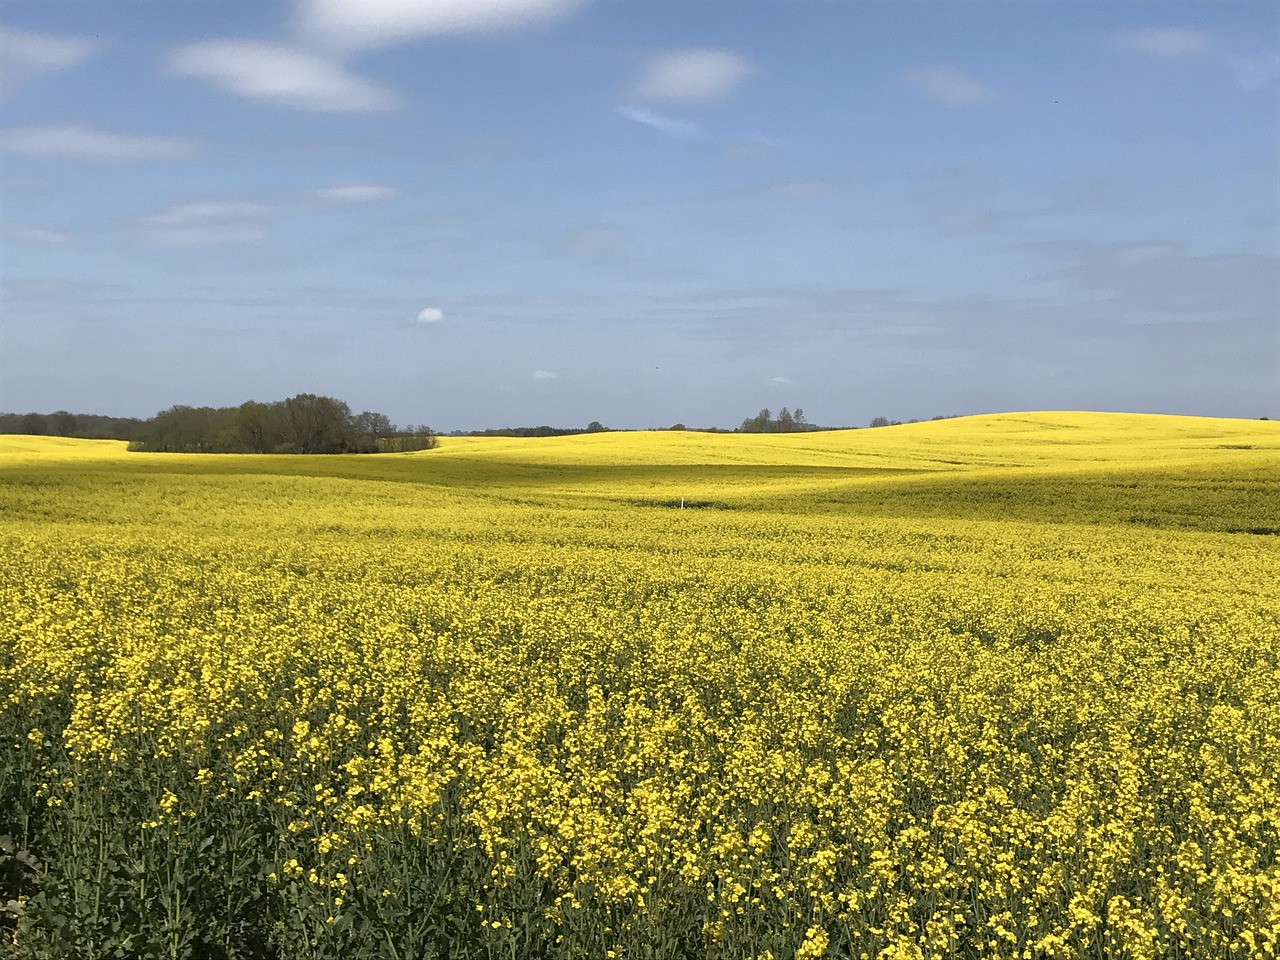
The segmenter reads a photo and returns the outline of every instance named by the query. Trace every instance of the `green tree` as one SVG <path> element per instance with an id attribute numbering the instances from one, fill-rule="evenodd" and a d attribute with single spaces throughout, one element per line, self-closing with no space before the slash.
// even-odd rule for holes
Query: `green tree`
<path id="1" fill-rule="evenodd" d="M 65 410 L 57 410 L 47 418 L 46 427 L 48 434 L 54 436 L 71 437 L 76 433 L 77 421 L 75 415 Z"/>
<path id="2" fill-rule="evenodd" d="M 349 446 L 351 413 L 347 404 L 333 398 L 311 394 L 299 394 L 283 401 L 282 432 L 282 444 L 292 452 L 307 454 L 344 452 Z"/>
<path id="3" fill-rule="evenodd" d="M 249 400 L 239 406 L 232 415 L 229 429 L 230 443 L 234 448 L 244 452 L 255 453 L 265 453 L 273 449 L 277 442 L 273 437 L 273 411 L 271 405 Z"/>

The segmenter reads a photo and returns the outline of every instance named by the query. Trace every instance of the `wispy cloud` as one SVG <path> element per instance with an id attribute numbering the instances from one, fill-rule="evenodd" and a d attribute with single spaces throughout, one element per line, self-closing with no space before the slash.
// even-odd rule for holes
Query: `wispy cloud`
<path id="1" fill-rule="evenodd" d="M 70 238 L 69 234 L 62 231 L 22 224 L 14 224 L 6 228 L 5 233 L 9 238 L 19 242 L 34 244 L 61 244 L 67 242 Z"/>
<path id="2" fill-rule="evenodd" d="M 397 96 L 377 83 L 353 74 L 342 64 L 283 44 L 246 40 L 209 40 L 185 46 L 173 51 L 169 59 L 170 73 L 202 79 L 229 93 L 286 107 L 323 112 L 365 112 L 391 110 L 399 103 Z"/>
<path id="3" fill-rule="evenodd" d="M 382 201 L 399 196 L 399 191 L 389 186 L 374 184 L 351 184 L 321 188 L 314 191 L 314 196 L 323 202 L 340 205 L 352 205 Z"/>
<path id="4" fill-rule="evenodd" d="M 439 323 L 444 321 L 445 317 L 444 311 L 436 307 L 426 307 L 419 311 L 415 318 L 417 323 L 426 325 Z"/>
<path id="5" fill-rule="evenodd" d="M 1059 277 L 1092 299 L 1104 300 L 1113 315 L 1135 323 L 1221 322 L 1228 317 L 1232 323 L 1267 317 L 1273 324 L 1280 287 L 1280 257 L 1273 255 L 1199 255 L 1186 252 L 1178 243 L 1160 240 L 1151 242 L 1067 247 Z"/>
<path id="6" fill-rule="evenodd" d="M 188 158 L 198 152 L 199 142 L 191 137 L 123 134 L 99 130 L 83 124 L 44 124 L 0 131 L 0 152 L 96 162 L 125 162 L 168 161 Z"/>
<path id="7" fill-rule="evenodd" d="M 183 246 L 255 242 L 265 237 L 272 226 L 285 218 L 303 216 L 334 208 L 352 208 L 389 199 L 399 195 L 399 190 L 386 185 L 365 183 L 275 192 L 268 195 L 231 197 L 199 197 L 172 204 L 154 213 L 137 219 L 143 238 L 154 243 Z"/>
<path id="8" fill-rule="evenodd" d="M 251 243 L 262 239 L 266 232 L 266 220 L 277 211 L 271 204 L 251 200 L 210 198 L 193 200 L 174 204 L 139 220 L 147 240 L 165 245 L 184 246 L 229 243 Z"/>
<path id="9" fill-rule="evenodd" d="M 457 166 L 473 168 L 489 166 L 503 161 L 511 157 L 517 150 L 518 142 L 515 138 L 499 136 L 477 136 L 465 138 L 451 145 L 443 151 L 443 156 L 446 161 Z"/>
<path id="10" fill-rule="evenodd" d="M 685 138 L 697 136 L 700 132 L 699 126 L 695 123 L 669 117 L 644 108 L 628 107 L 620 107 L 617 111 L 620 116 L 650 127 L 671 136 Z"/>
<path id="11" fill-rule="evenodd" d="M 24 83 L 41 75 L 71 68 L 89 58 L 99 44 L 90 38 L 39 33 L 10 28 L 0 27 L 0 97 L 10 95 Z"/>
<path id="12" fill-rule="evenodd" d="M 304 33 L 330 46 L 345 49 L 375 48 L 426 36 L 484 32 L 528 26 L 553 20 L 584 4 L 585 0 L 299 0 L 296 21 Z"/>
<path id="13" fill-rule="evenodd" d="M 962 168 L 951 168 L 942 171 L 934 178 L 926 197 L 930 220 L 938 236 L 952 238 L 972 237 L 988 233 L 998 223 L 999 215 L 974 171 Z"/>
<path id="14" fill-rule="evenodd" d="M 537 369 L 532 374 L 533 379 L 540 380 L 555 380 L 559 375 L 553 371 L 542 369 Z"/>
<path id="15" fill-rule="evenodd" d="M 558 249 L 563 255 L 588 260 L 597 260 L 609 257 L 619 252 L 627 240 L 627 233 L 622 227 L 611 224 L 586 224 L 569 228 L 563 234 Z"/>
<path id="16" fill-rule="evenodd" d="M 767 156 L 776 151 L 781 144 L 776 138 L 764 136 L 756 136 L 733 142 L 726 147 L 725 154 L 729 159 L 738 160 L 751 160 Z"/>
<path id="17" fill-rule="evenodd" d="M 1054 210 L 1073 214 L 1097 212 L 1108 210 L 1114 207 L 1117 201 L 1117 193 L 1114 184 L 1106 178 L 1097 176 L 1084 176 L 1064 179 L 1057 185 Z"/>
<path id="18" fill-rule="evenodd" d="M 1232 74 L 1238 86 L 1245 90 L 1257 90 L 1277 84 L 1280 80 L 1280 52 L 1265 55 L 1233 57 L 1230 62 Z"/>
<path id="19" fill-rule="evenodd" d="M 765 382 L 771 386 L 777 387 L 782 386 L 791 385 L 793 381 L 787 377 L 781 376 L 775 376 Z"/>
<path id="20" fill-rule="evenodd" d="M 1148 27 L 1124 31 L 1116 35 L 1115 39 L 1121 46 L 1148 55 L 1164 57 L 1184 57 L 1197 56 L 1208 52 L 1213 46 L 1213 37 L 1203 30 L 1181 27 Z"/>
<path id="21" fill-rule="evenodd" d="M 835 185 L 833 180 L 825 178 L 811 178 L 809 179 L 795 179 L 779 181 L 772 185 L 772 192 L 780 196 L 792 198 L 808 198 L 820 196 L 830 193 Z"/>
<path id="22" fill-rule="evenodd" d="M 996 93 L 988 84 L 970 75 L 946 66 L 928 66 L 909 71 L 906 76 L 909 83 L 920 93 L 940 103 L 958 106 L 974 105 L 992 100 Z"/>
<path id="23" fill-rule="evenodd" d="M 657 103 L 702 104 L 723 100 L 733 93 L 751 70 L 749 62 L 742 56 L 732 51 L 720 49 L 691 49 L 666 52 L 652 57 L 646 64 L 633 89 L 633 95 L 638 100 Z"/>

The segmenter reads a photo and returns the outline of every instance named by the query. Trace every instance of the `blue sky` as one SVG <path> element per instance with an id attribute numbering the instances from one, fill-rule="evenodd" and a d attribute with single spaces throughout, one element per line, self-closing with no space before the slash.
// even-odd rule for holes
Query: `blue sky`
<path id="1" fill-rule="evenodd" d="M 1247 417 L 1280 413 L 1280 8 L 1268 2 L 849 2 L 806 0 L 344 0 L 57 3 L 0 1 L 0 282 L 0 409 L 148 415 L 173 404 L 229 405 L 313 391 L 441 430 L 511 425 L 732 426 L 762 408 L 798 407 L 827 426 L 1012 409 L 1103 409 Z"/>

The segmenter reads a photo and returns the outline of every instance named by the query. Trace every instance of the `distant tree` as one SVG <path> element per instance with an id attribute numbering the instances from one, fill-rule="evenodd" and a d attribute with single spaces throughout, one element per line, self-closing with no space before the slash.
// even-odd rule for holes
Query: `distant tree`
<path id="1" fill-rule="evenodd" d="M 608 428 L 607 428 L 597 420 L 593 420 L 587 425 L 586 430 L 587 433 L 592 433 L 607 432 Z"/>
<path id="2" fill-rule="evenodd" d="M 384 414 L 367 411 L 363 411 L 351 419 L 351 429 L 350 446 L 353 452 L 377 452 L 383 448 L 384 443 L 397 433 L 396 428 L 389 418 Z"/>
<path id="3" fill-rule="evenodd" d="M 232 415 L 228 430 L 229 445 L 238 451 L 250 453 L 266 453 L 273 449 L 280 441 L 273 436 L 275 421 L 273 406 L 250 400 L 240 405 Z"/>
<path id="4" fill-rule="evenodd" d="M 678 422 L 670 427 L 669 430 L 674 431 L 685 431 L 688 429 L 684 423 Z"/>
<path id="5" fill-rule="evenodd" d="M 807 421 L 802 410 L 798 408 L 794 413 L 783 406 L 775 420 L 768 409 L 762 409 L 756 417 L 747 419 L 737 428 L 737 432 L 754 433 L 775 433 L 806 432 L 821 429 Z"/>
<path id="6" fill-rule="evenodd" d="M 50 415 L 47 419 L 47 431 L 49 435 L 69 437 L 75 435 L 77 424 L 75 415 L 65 410 L 59 410 Z"/>
<path id="7" fill-rule="evenodd" d="M 424 425 L 418 426 L 409 425 L 402 430 L 396 432 L 391 436 L 378 439 L 378 450 L 382 452 L 407 452 L 432 449 L 438 445 L 438 437 L 430 428 Z M 454 435 L 463 436 L 461 432 L 456 431 Z"/>
<path id="8" fill-rule="evenodd" d="M 176 405 L 161 412 L 140 426 L 134 441 L 135 448 L 165 452 L 219 452 L 229 449 L 228 439 L 234 408 L 191 407 L 184 405 Z"/>
<path id="9" fill-rule="evenodd" d="M 428 449 L 436 445 L 435 433 L 426 425 L 398 430 L 386 415 L 367 411 L 353 417 L 347 404 L 332 397 L 301 393 L 286 400 L 267 403 L 248 401 L 237 407 L 216 408 L 175 405 L 144 421 L 81 416 L 80 435 L 129 439 L 130 449 L 163 452 L 219 452 L 374 453 L 387 450 Z M 4 415 L 0 414 L 0 432 L 4 425 Z"/>
<path id="10" fill-rule="evenodd" d="M 363 411 L 354 418 L 353 423 L 356 430 L 377 438 L 389 437 L 395 433 L 396 429 L 390 418 L 384 414 L 367 411 Z"/>
<path id="11" fill-rule="evenodd" d="M 872 427 L 880 427 L 889 426 L 890 422 L 888 418 L 882 416 L 878 416 L 871 419 L 869 426 Z"/>
<path id="12" fill-rule="evenodd" d="M 283 447 L 293 452 L 305 454 L 345 452 L 351 446 L 350 409 L 344 402 L 329 397 L 310 394 L 298 394 L 283 401 Z"/>

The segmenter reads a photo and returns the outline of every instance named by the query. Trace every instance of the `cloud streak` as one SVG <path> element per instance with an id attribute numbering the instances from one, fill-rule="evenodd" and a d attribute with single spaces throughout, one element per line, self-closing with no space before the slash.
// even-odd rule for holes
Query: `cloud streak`
<path id="1" fill-rule="evenodd" d="M 996 93 L 988 84 L 968 74 L 947 66 L 928 66 L 909 71 L 906 76 L 907 81 L 920 93 L 942 104 L 953 106 L 971 106 L 992 100 Z"/>
<path id="2" fill-rule="evenodd" d="M 64 244 L 71 238 L 66 232 L 23 224 L 13 224 L 5 231 L 7 236 L 16 241 L 34 244 Z"/>
<path id="3" fill-rule="evenodd" d="M 317 55 L 277 43 L 232 39 L 203 41 L 178 48 L 169 57 L 169 69 L 172 74 L 205 80 L 227 93 L 284 107 L 322 112 L 375 112 L 395 109 L 400 98 L 380 85 L 354 74 L 341 64 Z"/>
<path id="4" fill-rule="evenodd" d="M 389 186 L 374 184 L 351 184 L 321 188 L 314 191 L 315 197 L 323 202 L 342 206 L 377 202 L 391 199 L 399 195 L 399 191 Z"/>
<path id="5" fill-rule="evenodd" d="M 99 130 L 84 124 L 44 124 L 0 131 L 0 152 L 81 161 L 113 163 L 171 161 L 189 158 L 198 152 L 200 142 L 189 137 L 154 135 L 132 135 Z"/>
<path id="6" fill-rule="evenodd" d="M 612 224 L 584 224 L 567 229 L 563 234 L 557 250 L 564 255 L 585 260 L 600 260 L 617 254 L 627 241 L 627 232 L 619 226 Z"/>
<path id="7" fill-rule="evenodd" d="M 654 56 L 648 61 L 633 88 L 633 97 L 643 102 L 692 105 L 722 101 L 732 95 L 751 70 L 749 62 L 736 52 L 720 49 L 688 49 L 668 52 Z"/>
<path id="8" fill-rule="evenodd" d="M 251 243 L 262 239 L 266 233 L 265 221 L 277 211 L 272 205 L 256 201 L 235 199 L 199 199 L 172 205 L 139 220 L 147 239 L 155 243 L 173 246 L 192 246 L 229 243 Z"/>
<path id="9" fill-rule="evenodd" d="M 1250 92 L 1280 83 L 1280 51 L 1269 55 L 1253 56 L 1240 56 L 1232 58 L 1230 65 L 1233 77 L 1239 87 Z"/>
<path id="10" fill-rule="evenodd" d="M 97 42 L 88 38 L 47 34 L 0 27 L 0 97 L 8 96 L 26 82 L 42 75 L 68 69 L 78 65 L 90 57 L 98 46 Z"/>
<path id="11" fill-rule="evenodd" d="M 1151 56 L 1173 58 L 1198 56 L 1209 51 L 1213 45 L 1213 37 L 1205 31 L 1190 28 L 1174 27 L 1149 27 L 1122 32 L 1115 37 L 1120 45 L 1134 51 Z"/>
<path id="12" fill-rule="evenodd" d="M 772 186 L 772 192 L 779 196 L 791 198 L 811 198 L 829 194 L 835 187 L 834 181 L 826 178 L 812 178 L 808 179 L 793 179 L 776 182 Z"/>
<path id="13" fill-rule="evenodd" d="M 628 107 L 618 107 L 617 114 L 625 118 L 652 128 L 670 136 L 681 138 L 689 138 L 697 136 L 701 131 L 699 126 L 695 123 L 669 117 L 644 108 Z"/>
<path id="14" fill-rule="evenodd" d="M 303 34 L 334 48 L 351 50 L 377 48 L 424 37 L 469 33 L 481 33 L 529 26 L 554 20 L 583 5 L 584 0 L 300 0 L 295 20 Z"/>

